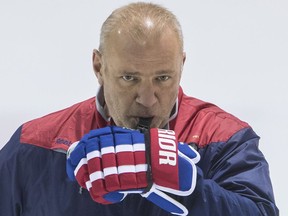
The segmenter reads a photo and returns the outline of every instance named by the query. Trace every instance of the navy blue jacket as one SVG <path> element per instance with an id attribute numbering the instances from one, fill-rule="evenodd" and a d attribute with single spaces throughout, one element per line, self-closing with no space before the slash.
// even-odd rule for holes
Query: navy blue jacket
<path id="1" fill-rule="evenodd" d="M 139 195 L 128 195 L 121 203 L 106 205 L 102 205 L 93 201 L 86 190 L 79 188 L 77 182 L 70 181 L 66 174 L 66 152 L 70 144 L 80 139 L 83 135 L 93 129 L 103 127 L 112 123 L 101 115 L 102 112 L 96 104 L 95 97 L 68 108 L 26 123 L 20 127 L 0 152 L 0 216 L 61 216 L 65 215 L 74 216 L 104 216 L 109 215 L 118 216 L 162 216 L 170 214 L 151 203 Z M 259 138 L 248 124 L 227 113 L 216 106 L 184 95 L 180 87 L 176 108 L 169 122 L 169 128 L 176 131 L 179 141 L 196 144 L 202 160 L 197 164 L 198 174 L 197 184 L 195 190 L 189 197 L 174 197 L 186 206 L 191 216 L 219 215 L 224 216 L 265 215 L 270 216 L 279 215 L 274 199 L 267 161 L 258 147 Z"/>

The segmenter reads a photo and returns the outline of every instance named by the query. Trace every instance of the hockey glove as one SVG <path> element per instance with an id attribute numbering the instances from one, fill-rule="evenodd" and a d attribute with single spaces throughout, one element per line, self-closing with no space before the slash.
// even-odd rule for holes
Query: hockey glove
<path id="1" fill-rule="evenodd" d="M 178 141 L 174 131 L 154 128 L 150 129 L 151 166 L 152 174 L 152 181 L 153 183 L 151 188 L 148 192 L 141 195 L 168 212 L 178 215 L 188 215 L 188 210 L 183 205 L 168 195 L 171 194 L 182 196 L 187 196 L 191 194 L 195 188 L 196 185 L 197 169 L 195 165 L 200 159 L 198 152 L 188 145 L 183 143 L 178 143 Z M 146 143 L 149 143 L 149 140 L 146 135 Z"/>
<path id="2" fill-rule="evenodd" d="M 125 198 L 126 193 L 118 193 L 120 191 L 143 188 L 147 186 L 146 176 L 147 166 L 145 157 L 145 150 L 144 135 L 138 131 L 119 127 L 107 127 L 99 129 L 92 130 L 77 143 L 70 146 L 67 155 L 67 174 L 71 180 L 77 180 L 80 186 L 88 190 L 93 200 L 99 203 L 106 204 L 115 203 L 120 201 Z"/>
<path id="3" fill-rule="evenodd" d="M 150 134 L 146 134 L 146 147 L 145 144 L 144 135 L 138 131 L 116 127 L 108 127 L 100 129 L 93 130 L 87 135 L 85 135 L 73 150 L 73 145 L 69 149 L 67 163 L 67 172 L 70 179 L 76 179 L 81 186 L 88 189 L 93 199 L 97 202 L 105 204 L 122 201 L 127 193 L 141 193 L 141 195 L 160 207 L 171 213 L 185 216 L 188 212 L 184 206 L 169 196 L 169 193 L 181 196 L 186 196 L 192 193 L 195 187 L 196 181 L 196 164 L 200 158 L 199 154 L 186 144 L 178 144 L 174 131 L 158 129 L 154 128 L 150 130 Z"/>

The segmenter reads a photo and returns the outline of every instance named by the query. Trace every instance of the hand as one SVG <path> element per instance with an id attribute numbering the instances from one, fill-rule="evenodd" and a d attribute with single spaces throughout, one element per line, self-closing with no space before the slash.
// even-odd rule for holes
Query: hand
<path id="1" fill-rule="evenodd" d="M 200 155 L 189 145 L 182 143 L 178 143 L 177 138 L 174 131 L 152 128 L 150 131 L 151 165 L 153 184 L 151 188 L 148 192 L 141 195 L 168 212 L 178 215 L 187 215 L 188 211 L 185 206 L 169 196 L 169 193 L 181 196 L 187 196 L 191 194 L 195 188 L 196 184 L 197 170 L 195 165 L 200 159 Z"/>
<path id="2" fill-rule="evenodd" d="M 67 174 L 71 180 L 77 180 L 80 186 L 88 190 L 93 200 L 99 203 L 108 204 L 118 202 L 125 198 L 126 193 L 120 193 L 120 191 L 143 188 L 147 187 L 146 173 L 147 169 L 145 150 L 144 135 L 138 131 L 117 127 L 106 127 L 100 129 L 92 130 L 77 143 L 70 146 L 67 155 Z"/>
<path id="3" fill-rule="evenodd" d="M 186 144 L 178 143 L 174 131 L 158 129 L 154 128 L 150 130 L 150 135 L 146 134 L 146 148 L 143 134 L 136 130 L 132 130 L 118 127 L 107 127 L 101 129 L 93 130 L 83 137 L 78 144 L 74 144 L 68 149 L 67 170 L 68 176 L 72 179 L 76 179 L 81 186 L 88 189 L 93 199 L 97 202 L 104 204 L 118 202 L 125 198 L 127 193 L 141 193 L 141 195 L 160 207 L 174 214 L 183 215 L 188 213 L 187 209 L 181 204 L 172 198 L 168 196 L 168 193 L 184 196 L 191 194 L 195 188 L 196 180 L 196 164 L 200 158 L 199 154 L 192 148 Z M 146 161 L 146 152 L 149 153 Z M 152 177 L 147 179 L 146 175 Z M 96 174 L 99 177 L 95 178 Z"/>

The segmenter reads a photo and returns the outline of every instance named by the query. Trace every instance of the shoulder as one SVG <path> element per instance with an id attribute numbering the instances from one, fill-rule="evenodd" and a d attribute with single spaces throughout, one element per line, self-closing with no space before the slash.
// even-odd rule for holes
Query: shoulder
<path id="1" fill-rule="evenodd" d="M 30 121 L 22 125 L 21 135 L 20 136 L 20 143 L 30 144 L 33 145 L 56 150 L 58 149 L 67 150 L 70 144 L 80 139 L 83 135 L 89 131 L 95 119 L 95 111 L 96 109 L 95 98 L 91 98 L 84 101 L 73 105 L 67 108 Z"/>
<path id="2" fill-rule="evenodd" d="M 4 169 L 10 170 L 11 173 L 17 170 L 26 169 L 25 166 L 28 164 L 36 165 L 36 166 L 40 165 L 38 161 L 50 161 L 46 159 L 49 154 L 53 152 L 54 151 L 47 151 L 47 149 L 42 148 L 38 148 L 37 146 L 25 144 L 21 143 L 20 139 L 21 135 L 21 131 L 23 126 L 20 126 L 15 132 L 5 146 L 1 149 L 0 154 L 0 168 L 3 168 L 2 169 L 1 173 Z M 58 154 L 61 155 L 65 155 L 63 154 Z"/>
<path id="3" fill-rule="evenodd" d="M 182 97 L 179 99 L 179 103 L 178 114 L 175 126 L 175 129 L 185 142 L 191 142 L 196 143 L 199 147 L 203 147 L 211 143 L 218 142 L 224 142 L 228 140 L 234 134 L 242 129 L 250 127 L 249 124 L 241 120 L 235 116 L 225 111 L 214 104 L 203 101 L 196 98 L 191 97 L 187 96 L 183 93 Z"/>

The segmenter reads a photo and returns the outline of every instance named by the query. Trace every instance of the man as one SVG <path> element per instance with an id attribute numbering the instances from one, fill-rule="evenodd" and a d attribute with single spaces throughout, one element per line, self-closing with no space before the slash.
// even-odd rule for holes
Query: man
<path id="1" fill-rule="evenodd" d="M 173 14 L 160 6 L 146 3 L 134 3 L 115 10 L 102 26 L 99 51 L 93 51 L 93 64 L 100 86 L 96 99 L 92 98 L 60 111 L 26 123 L 18 129 L 0 153 L 0 215 L 58 216 L 63 215 L 83 215 L 87 216 L 104 215 L 236 215 L 279 215 L 274 199 L 267 162 L 258 148 L 258 137 L 248 124 L 227 113 L 214 105 L 185 95 L 179 85 L 185 57 L 182 38 L 181 27 Z"/>

